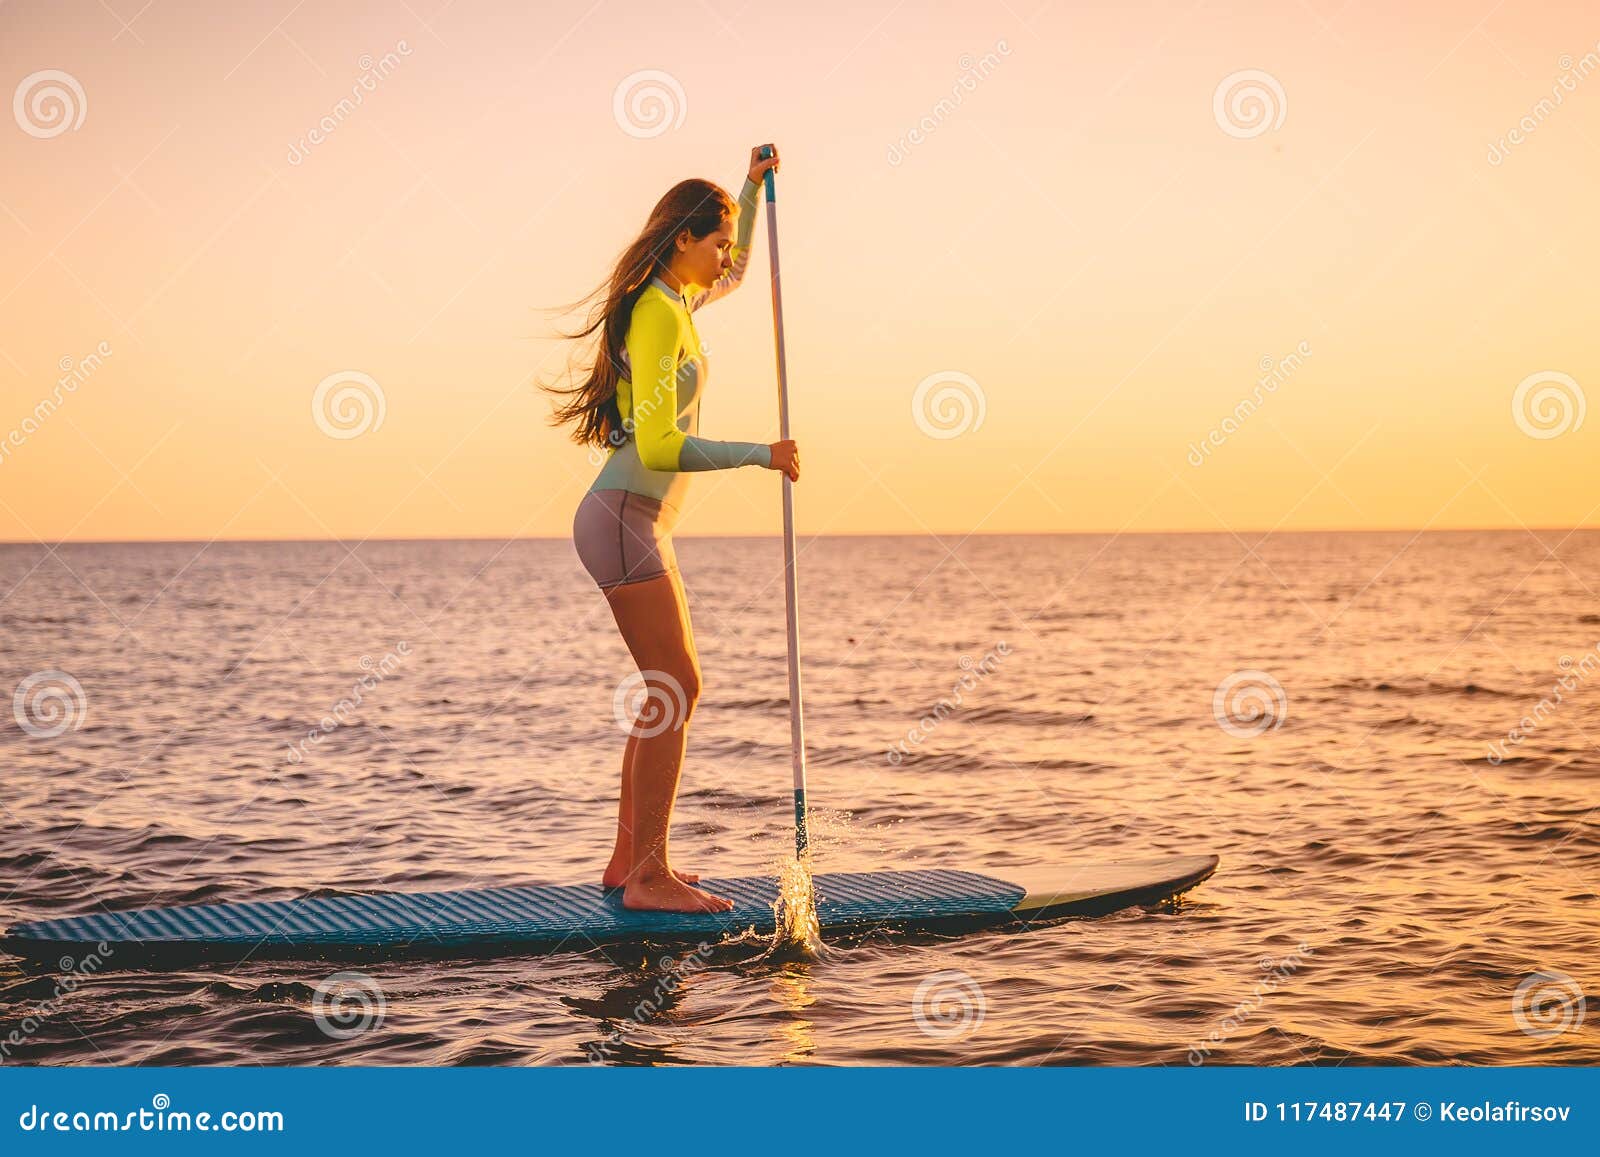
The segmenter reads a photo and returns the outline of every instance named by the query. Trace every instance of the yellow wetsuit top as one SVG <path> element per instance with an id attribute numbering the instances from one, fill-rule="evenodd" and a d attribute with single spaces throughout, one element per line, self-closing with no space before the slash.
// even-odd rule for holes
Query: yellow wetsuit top
<path id="1" fill-rule="evenodd" d="M 690 314 L 737 288 L 747 267 L 761 184 L 747 179 L 739 196 L 739 213 L 729 269 L 710 287 L 680 294 L 655 275 L 635 303 L 625 341 L 617 399 L 627 439 L 611 450 L 589 490 L 623 489 L 679 506 L 688 482 L 685 472 L 734 468 L 745 465 L 771 466 L 767 444 L 706 439 L 698 436 L 700 408 L 709 368 Z"/>

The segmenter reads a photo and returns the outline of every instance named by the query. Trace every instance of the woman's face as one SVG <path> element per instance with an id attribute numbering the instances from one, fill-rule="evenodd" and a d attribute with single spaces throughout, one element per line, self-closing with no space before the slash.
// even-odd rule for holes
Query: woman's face
<path id="1" fill-rule="evenodd" d="M 731 249 L 735 233 L 733 219 L 724 220 L 720 228 L 697 240 L 686 230 L 683 236 L 687 243 L 674 264 L 674 272 L 683 280 L 703 288 L 713 285 L 731 264 Z"/>

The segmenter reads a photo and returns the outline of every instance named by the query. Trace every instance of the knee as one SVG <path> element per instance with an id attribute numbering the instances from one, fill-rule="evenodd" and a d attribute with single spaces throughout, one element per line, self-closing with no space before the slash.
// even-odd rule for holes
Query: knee
<path id="1" fill-rule="evenodd" d="M 698 663 L 687 662 L 644 673 L 646 710 L 654 709 L 685 721 L 693 711 L 701 694 L 702 687 L 701 674 Z"/>
<path id="2" fill-rule="evenodd" d="M 695 661 L 684 666 L 678 676 L 685 700 L 690 710 L 697 703 L 702 691 L 702 677 L 699 663 Z"/>

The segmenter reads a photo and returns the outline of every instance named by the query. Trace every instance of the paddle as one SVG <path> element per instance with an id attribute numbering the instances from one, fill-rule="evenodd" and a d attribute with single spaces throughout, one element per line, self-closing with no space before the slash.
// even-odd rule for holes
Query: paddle
<path id="1" fill-rule="evenodd" d="M 782 480 L 782 499 L 785 555 L 785 583 L 789 688 L 795 817 L 796 856 L 803 864 L 808 850 L 808 824 L 805 750 L 800 677 L 795 530 L 794 526 L 792 482 L 786 473 Z M 776 354 L 780 439 L 787 440 L 790 436 L 785 349 L 776 212 L 774 171 L 769 168 L 764 175 Z M 772 156 L 771 146 L 763 146 L 759 155 L 764 159 Z"/>

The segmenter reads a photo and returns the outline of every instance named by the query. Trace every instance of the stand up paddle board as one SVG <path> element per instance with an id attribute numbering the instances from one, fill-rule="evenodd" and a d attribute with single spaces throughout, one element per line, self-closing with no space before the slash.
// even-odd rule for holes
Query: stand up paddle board
<path id="1" fill-rule="evenodd" d="M 770 876 L 702 881 L 703 888 L 734 900 L 732 911 L 697 914 L 627 911 L 618 890 L 605 891 L 597 885 L 519 886 L 425 893 L 381 893 L 307 899 L 156 908 L 78 916 L 13 925 L 0 939 L 0 949 L 33 959 L 80 958 L 93 951 L 107 968 L 174 958 L 336 957 L 495 950 L 577 950 L 622 943 L 701 941 L 712 943 L 747 930 L 772 935 L 779 880 Z M 946 870 L 819 874 L 814 879 L 819 926 L 824 933 L 849 933 L 883 927 L 907 930 L 960 930 L 1097 914 L 1174 897 L 1210 877 L 1219 863 L 1216 856 L 1192 855 L 994 874 Z"/>

